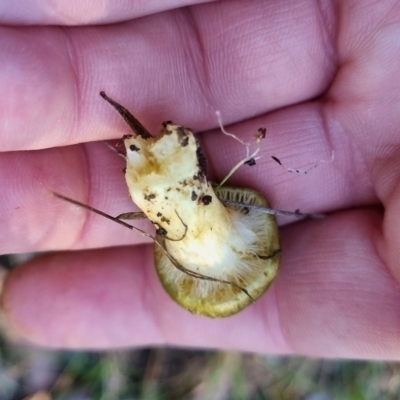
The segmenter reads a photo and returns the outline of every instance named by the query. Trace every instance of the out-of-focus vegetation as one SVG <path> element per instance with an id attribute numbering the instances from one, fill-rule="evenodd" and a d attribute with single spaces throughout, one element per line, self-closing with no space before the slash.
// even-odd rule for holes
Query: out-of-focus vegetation
<path id="1" fill-rule="evenodd" d="M 28 395 L 35 400 L 61 399 L 66 400 L 83 400 L 90 399 L 113 400 L 117 399 L 176 400 L 182 399 L 209 400 L 303 399 L 310 400 L 349 399 L 353 400 L 370 399 L 400 399 L 400 364 L 390 363 L 312 360 L 300 357 L 276 357 L 225 352 L 195 351 L 176 349 L 145 349 L 104 353 L 70 352 L 60 352 L 15 345 L 1 341 L 0 387 L 0 399 L 5 400 L 21 399 Z"/>

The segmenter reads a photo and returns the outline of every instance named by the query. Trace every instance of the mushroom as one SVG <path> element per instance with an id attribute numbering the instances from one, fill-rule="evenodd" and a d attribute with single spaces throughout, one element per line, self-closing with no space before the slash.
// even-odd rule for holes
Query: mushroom
<path id="1" fill-rule="evenodd" d="M 206 160 L 192 131 L 169 121 L 164 123 L 160 135 L 155 138 L 123 107 L 101 92 L 101 96 L 114 106 L 131 127 L 134 133 L 123 138 L 126 151 L 126 163 L 125 177 L 129 192 L 133 201 L 156 227 L 155 264 L 158 275 L 165 290 L 178 304 L 193 313 L 210 317 L 226 317 L 234 314 L 251 304 L 267 290 L 277 274 L 280 261 L 280 247 L 278 229 L 275 216 L 259 211 L 269 206 L 264 196 L 250 189 L 221 186 L 215 187 L 207 180 Z"/>

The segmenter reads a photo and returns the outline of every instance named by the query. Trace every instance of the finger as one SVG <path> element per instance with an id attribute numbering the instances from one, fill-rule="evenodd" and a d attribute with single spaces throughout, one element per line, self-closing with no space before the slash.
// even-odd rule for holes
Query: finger
<path id="1" fill-rule="evenodd" d="M 8 189 L 3 194 L 1 208 L 4 224 L 11 228 L 0 233 L 0 250 L 4 253 L 89 248 L 130 244 L 143 242 L 144 238 L 105 219 L 49 195 L 49 190 L 68 196 L 114 216 L 127 212 L 139 210 L 130 201 L 122 172 L 124 161 L 100 143 L 21 153 L 0 154 L 0 179 Z M 327 213 L 340 209 L 377 203 L 377 199 L 371 182 L 364 177 L 363 162 L 357 163 L 340 130 L 330 132 L 336 141 L 330 141 L 319 106 L 313 103 L 295 106 L 235 125 L 229 130 L 251 143 L 252 137 L 259 127 L 268 127 L 267 136 L 261 144 L 261 158 L 254 167 L 243 165 L 226 184 L 241 187 L 249 187 L 263 194 L 274 208 L 292 211 L 299 209 L 306 213 L 319 212 Z M 210 180 L 220 182 L 233 166 L 245 157 L 245 149 L 243 145 L 219 132 L 205 133 L 201 138 L 203 151 L 207 158 Z M 290 174 L 272 160 L 271 156 L 276 155 L 292 167 L 307 167 L 316 163 L 320 159 L 329 161 L 334 148 L 336 158 L 331 162 L 322 163 L 307 174 Z M 133 225 L 150 232 L 150 225 L 136 220 Z M 293 218 L 279 218 L 280 225 L 293 222 Z"/>
<path id="2" fill-rule="evenodd" d="M 192 10 L 177 10 L 121 24 L 61 30 L 57 27 L 35 28 L 1 28 L 0 57 L 7 63 L 0 71 L 0 146 L 2 150 L 37 149 L 116 137 L 129 130 L 98 94 L 102 89 L 134 113 L 150 131 L 157 130 L 161 120 L 175 120 L 196 130 L 204 130 L 216 126 L 215 110 L 221 111 L 226 123 L 243 120 L 270 110 L 317 96 L 327 87 L 335 68 L 335 60 L 326 51 L 327 47 L 322 36 L 315 33 L 325 29 L 314 7 L 305 7 L 303 17 L 299 19 L 296 10 L 280 3 L 272 7 L 272 2 L 221 2 L 202 5 Z M 241 29 L 229 28 L 240 23 Z M 282 36 L 282 30 L 289 33 Z"/>
<path id="3" fill-rule="evenodd" d="M 115 217 L 123 212 L 138 211 L 129 197 L 123 174 L 124 162 L 112 152 L 102 143 L 83 145 L 21 153 L 4 153 L 0 155 L 0 179 L 7 188 L 4 192 L 0 204 L 3 228 L 0 233 L 0 253 L 12 253 L 93 247 L 100 247 L 117 245 L 132 244 L 149 240 L 115 223 L 62 200 L 52 195 L 52 190 L 97 208 Z M 153 227 L 147 220 L 137 220 L 132 224 L 151 233 Z"/>
<path id="4" fill-rule="evenodd" d="M 320 212 L 327 213 L 337 210 L 379 203 L 374 188 L 366 175 L 365 164 L 360 153 L 356 152 L 349 146 L 346 134 L 337 125 L 327 126 L 325 110 L 317 103 L 304 103 L 281 110 L 231 126 L 227 129 L 250 144 L 258 128 L 263 127 L 267 129 L 266 138 L 261 142 L 260 157 L 252 167 L 245 165 L 238 170 L 227 183 L 236 186 L 250 187 L 265 194 L 274 208 L 294 211 L 298 209 L 304 212 Z M 216 174 L 214 178 L 217 182 L 222 179 L 239 160 L 245 158 L 245 146 L 220 133 L 214 132 L 201 137 L 209 155 L 209 163 Z M 306 173 L 291 173 L 274 161 L 271 156 L 277 156 L 288 168 L 305 170 L 312 168 Z M 281 224 L 294 221 L 289 218 L 281 218 Z"/>
<path id="5" fill-rule="evenodd" d="M 400 61 L 397 45 L 391 39 L 400 26 L 398 15 L 389 4 L 382 8 L 370 6 L 369 11 L 380 15 L 372 26 L 361 15 L 357 6 L 353 9 L 346 4 L 344 8 L 347 17 L 342 24 L 343 40 L 339 41 L 338 53 L 339 63 L 344 63 L 345 67 L 340 68 L 330 88 L 321 101 L 290 107 L 290 112 L 283 110 L 274 113 L 263 123 L 261 118 L 259 126 L 267 126 L 267 137 L 280 135 L 271 142 L 271 155 L 277 156 L 292 168 L 308 168 L 320 160 L 328 161 L 332 150 L 336 159 L 331 163 L 321 163 L 317 170 L 311 170 L 312 177 L 321 174 L 321 179 L 312 179 L 307 175 L 286 174 L 273 186 L 269 188 L 268 196 L 276 208 L 296 208 L 319 211 L 323 203 L 326 210 L 373 204 L 380 202 L 387 206 L 389 201 L 397 202 L 399 175 L 399 135 L 400 115 L 397 110 L 399 101 L 400 83 L 400 70 L 396 67 Z M 236 176 L 238 182 L 253 184 L 255 174 L 251 174 L 242 169 Z M 211 137 L 211 148 L 218 147 L 224 153 L 224 147 L 218 144 L 219 137 Z M 274 170 L 269 168 L 265 178 L 274 180 Z M 369 36 L 370 40 L 360 42 L 355 38 Z M 394 215 L 388 212 L 385 217 L 392 220 Z M 237 134 L 244 130 L 241 124 L 240 130 L 233 130 Z M 263 169 L 264 163 L 267 157 L 259 161 Z M 399 241 L 394 241 L 392 247 L 398 246 Z M 285 129 L 279 129 L 284 124 Z M 230 167 L 224 166 L 225 171 Z"/>
<path id="6" fill-rule="evenodd" d="M 152 247 L 130 249 L 126 248 L 50 255 L 35 260 L 11 272 L 6 279 L 2 299 L 3 308 L 7 319 L 17 333 L 29 341 L 46 346 L 69 348 L 108 348 L 162 344 L 232 349 L 258 352 L 303 354 L 326 357 L 396 359 L 400 358 L 400 347 L 397 339 L 399 326 L 398 317 L 399 288 L 387 273 L 374 248 L 374 239 L 380 230 L 380 213 L 366 210 L 338 214 L 329 219 L 326 225 L 316 220 L 285 228 L 283 238 L 283 263 L 279 277 L 273 287 L 252 306 L 235 316 L 226 319 L 212 320 L 192 315 L 176 306 L 162 290 L 152 266 Z"/>
<path id="7" fill-rule="evenodd" d="M 156 13 L 170 9 L 187 6 L 193 4 L 199 4 L 205 1 L 191 0 L 174 0 L 166 2 L 158 0 L 152 0 L 144 2 L 138 2 L 124 1 L 116 3 L 112 2 L 104 1 L 100 3 L 93 1 L 88 1 L 84 2 L 78 1 L 74 2 L 38 1 L 34 2 L 28 1 L 22 1 L 17 5 L 14 1 L 7 0 L 2 2 L 2 11 L 0 21 L 5 24 L 34 24 L 57 25 L 76 25 L 113 23 Z"/>
<path id="8" fill-rule="evenodd" d="M 356 212 L 345 212 L 334 218 L 327 219 L 323 229 L 319 230 L 309 225 L 304 229 L 289 230 L 286 249 L 288 270 L 277 282 L 278 304 L 281 324 L 284 336 L 294 352 L 314 356 L 325 356 L 338 358 L 389 359 L 400 359 L 400 349 L 397 338 L 399 329 L 398 306 L 400 299 L 399 285 L 393 278 L 378 252 L 378 245 L 382 237 L 382 212 L 363 209 Z"/>

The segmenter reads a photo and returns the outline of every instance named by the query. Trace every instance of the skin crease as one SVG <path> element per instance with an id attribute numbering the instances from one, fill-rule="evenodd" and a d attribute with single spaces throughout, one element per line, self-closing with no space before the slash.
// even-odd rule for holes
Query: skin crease
<path id="1" fill-rule="evenodd" d="M 9 273 L 3 285 L 2 304 L 5 318 L 16 334 L 31 342 L 55 348 L 109 348 L 164 344 L 283 354 L 299 354 L 337 358 L 400 359 L 400 161 L 400 4 L 396 1 L 238 1 L 211 2 L 183 8 L 176 0 L 168 11 L 164 2 L 153 0 L 137 7 L 103 2 L 104 9 L 96 8 L 95 2 L 86 5 L 84 13 L 77 13 L 71 2 L 35 2 L 34 11 L 3 4 L 0 43 L 0 92 L 0 180 L 3 184 L 0 199 L 0 252 L 55 251 L 21 266 Z M 282 267 L 273 287 L 255 304 L 232 318 L 214 320 L 193 316 L 173 303 L 161 288 L 152 263 L 152 246 L 142 237 L 111 222 L 50 196 L 48 190 L 55 190 L 114 215 L 136 210 L 129 200 L 121 171 L 124 162 L 100 143 L 89 143 L 124 135 L 130 131 L 114 110 L 99 97 L 100 89 L 129 109 L 155 135 L 165 119 L 205 132 L 201 139 L 213 179 L 220 180 L 244 154 L 244 148 L 218 131 L 214 111 L 220 109 L 227 129 L 247 140 L 263 125 L 268 130 L 257 166 L 241 168 L 228 183 L 253 188 L 263 193 L 275 208 L 329 213 L 325 220 L 296 222 L 282 218 Z M 334 150 L 335 161 L 321 164 L 307 174 L 288 173 L 270 159 L 273 154 L 289 167 L 307 167 L 319 160 L 328 160 Z M 137 222 L 137 226 L 149 229 L 145 222 Z M 43 22 L 61 26 L 39 26 Z"/>

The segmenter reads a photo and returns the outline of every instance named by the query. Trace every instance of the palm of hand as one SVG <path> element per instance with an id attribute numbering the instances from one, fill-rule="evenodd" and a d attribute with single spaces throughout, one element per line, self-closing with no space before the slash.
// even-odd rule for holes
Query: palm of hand
<path id="1" fill-rule="evenodd" d="M 259 352 L 298 353 L 336 357 L 398 358 L 398 305 L 400 298 L 398 263 L 398 221 L 400 217 L 399 157 L 400 51 L 398 39 L 400 32 L 400 10 L 396 2 L 344 2 L 340 4 L 299 2 L 253 2 L 237 1 L 205 4 L 165 12 L 108 26 L 76 27 L 3 27 L 0 51 L 7 64 L 0 72 L 1 148 L 2 214 L 2 253 L 13 252 L 102 248 L 68 253 L 54 253 L 30 262 L 9 274 L 4 286 L 3 305 L 7 318 L 18 333 L 37 343 L 59 347 L 112 347 L 161 343 L 232 348 Z M 259 126 L 267 126 L 267 139 L 262 150 L 264 157 L 251 171 L 239 171 L 233 184 L 254 187 L 265 193 L 275 208 L 332 213 L 325 221 L 295 223 L 282 229 L 283 259 L 281 274 L 271 290 L 253 306 L 231 319 L 213 321 L 191 316 L 166 298 L 152 268 L 152 248 L 132 233 L 48 196 L 48 188 L 84 201 L 115 215 L 132 209 L 124 185 L 120 162 L 99 144 L 56 147 L 123 136 L 127 129 L 98 97 L 99 90 L 106 90 L 136 114 L 149 130 L 157 133 L 159 122 L 168 118 L 201 132 L 216 127 L 215 109 L 220 109 L 226 123 L 237 123 L 231 131 L 253 133 Z M 202 136 L 213 175 L 220 179 L 240 156 L 237 145 L 216 132 Z M 328 159 L 333 149 L 336 161 L 322 166 L 307 175 L 289 174 L 270 162 L 269 155 L 277 155 L 291 166 L 311 165 L 317 159 Z M 86 13 L 96 22 L 117 22 L 133 11 L 113 9 L 113 15 L 98 17 L 99 9 Z M 11 10 L 6 23 L 29 22 Z M 53 17 L 31 13 L 32 23 L 47 22 Z M 137 12 L 150 13 L 160 5 L 155 2 Z M 53 23 L 70 23 L 71 15 L 62 21 L 52 19 Z M 129 243 L 135 247 L 115 248 Z"/>

